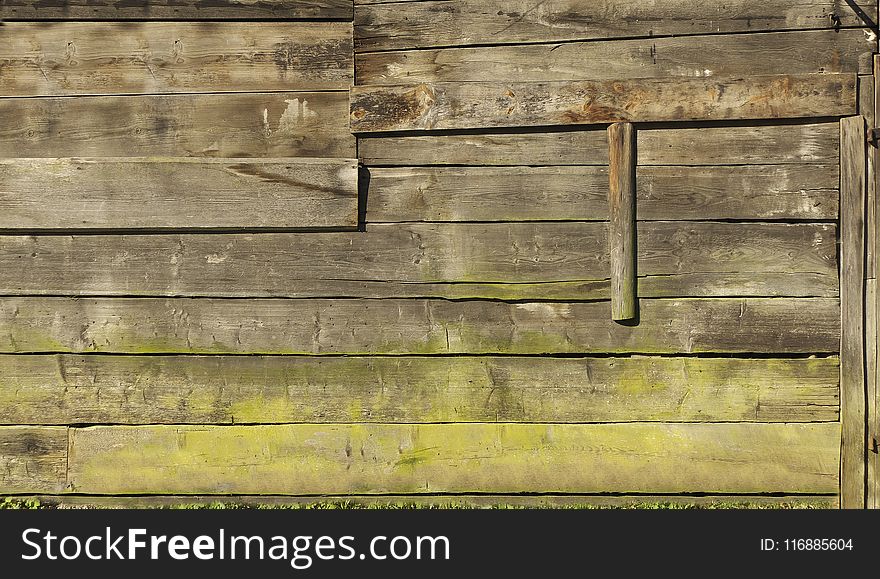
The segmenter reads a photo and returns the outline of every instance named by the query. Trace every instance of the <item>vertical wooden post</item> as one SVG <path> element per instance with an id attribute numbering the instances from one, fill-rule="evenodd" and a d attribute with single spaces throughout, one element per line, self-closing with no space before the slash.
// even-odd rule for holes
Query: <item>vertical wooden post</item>
<path id="1" fill-rule="evenodd" d="M 866 395 L 864 343 L 864 304 L 866 177 L 866 154 L 865 119 L 861 116 L 843 118 L 840 123 L 840 191 L 841 251 L 841 320 L 840 419 L 842 424 L 840 500 L 841 508 L 864 508 L 866 480 Z"/>
<path id="2" fill-rule="evenodd" d="M 880 297 L 876 285 L 876 275 L 880 253 L 878 245 L 878 229 L 880 225 L 880 199 L 878 199 L 878 180 L 880 173 L 877 169 L 880 162 L 880 151 L 876 142 L 869 148 L 868 159 L 868 179 L 867 238 L 866 324 L 867 418 L 867 483 L 866 506 L 875 509 L 880 508 L 880 378 L 880 364 L 878 358 L 878 338 L 880 310 Z M 864 107 L 869 113 L 868 127 L 877 127 L 877 104 L 880 99 L 880 55 L 875 55 L 874 60 L 873 76 L 869 77 L 873 83 L 872 98 Z"/>
<path id="3" fill-rule="evenodd" d="M 609 190 L 610 230 L 611 295 L 612 319 L 620 321 L 635 319 L 637 315 L 636 256 L 636 150 L 635 130 L 632 123 L 620 122 L 608 126 L 608 136 L 610 151 L 610 186 Z"/>

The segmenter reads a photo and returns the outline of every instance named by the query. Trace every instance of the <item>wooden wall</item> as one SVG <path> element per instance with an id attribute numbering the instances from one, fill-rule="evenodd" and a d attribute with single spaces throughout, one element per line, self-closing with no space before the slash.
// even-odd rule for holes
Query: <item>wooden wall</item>
<path id="1" fill-rule="evenodd" d="M 149 2 L 135 9 L 90 0 L 38 11 L 28 2 L 0 2 L 0 158 L 0 493 L 32 495 L 407 496 L 560 496 L 588 502 L 612 496 L 729 496 L 835 501 L 859 432 L 842 430 L 841 417 L 856 408 L 857 385 L 841 386 L 841 366 L 856 365 L 863 350 L 840 348 L 863 296 L 853 294 L 845 248 L 862 244 L 856 150 L 846 152 L 873 113 L 872 55 L 876 50 L 877 3 L 780 0 L 637 2 L 630 0 L 523 2 L 484 0 L 372 2 L 355 1 L 251 3 Z M 623 324 L 611 320 L 608 122 L 636 122 L 638 320 Z"/>

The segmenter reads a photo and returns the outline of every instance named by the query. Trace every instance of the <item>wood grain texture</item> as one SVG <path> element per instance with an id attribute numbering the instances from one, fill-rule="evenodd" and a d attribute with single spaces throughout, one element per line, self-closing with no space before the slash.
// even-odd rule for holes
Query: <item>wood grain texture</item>
<path id="1" fill-rule="evenodd" d="M 880 387 L 878 387 L 878 347 L 877 340 L 878 332 L 876 279 L 866 279 L 865 291 L 866 317 L 865 315 L 866 357 L 867 429 L 866 477 L 867 481 L 866 490 L 866 507 L 870 509 L 880 509 L 880 461 L 877 456 L 880 451 L 880 429 L 878 423 L 878 412 L 877 405 L 880 398 Z"/>
<path id="2" fill-rule="evenodd" d="M 448 82 L 517 82 L 607 79 L 792 74 L 851 72 L 871 73 L 871 51 L 876 49 L 876 40 L 870 40 L 864 29 L 791 32 L 653 38 L 596 42 L 569 42 L 558 44 L 534 44 L 361 53 L 356 56 L 358 85 Z"/>
<path id="3" fill-rule="evenodd" d="M 862 26 L 866 24 L 852 5 L 875 23 L 877 14 L 877 3 L 866 0 L 856 0 L 842 4 L 832 0 L 748 0 L 722 1 L 666 0 L 656 3 L 634 2 L 630 0 L 596 0 L 587 3 L 577 0 L 551 0 L 537 4 L 528 0 L 431 0 L 359 5 L 355 15 L 355 48 L 360 51 L 508 43 L 598 39 L 808 29 L 835 29 L 831 14 L 838 16 L 841 27 Z"/>
<path id="4" fill-rule="evenodd" d="M 631 123 L 614 123 L 608 127 L 609 151 L 609 190 L 608 195 L 609 217 L 609 248 L 612 320 L 618 321 L 636 319 L 638 300 L 637 294 L 636 247 L 637 242 L 636 219 L 636 133 L 634 127 Z"/>
<path id="5" fill-rule="evenodd" d="M 523 134 L 479 134 L 358 137 L 359 158 L 369 166 L 447 165 L 452 164 L 490 166 L 529 165 L 551 166 L 566 165 L 608 165 L 607 141 L 604 128 L 595 129 L 585 126 L 585 130 L 531 132 Z M 839 127 L 837 122 L 808 123 L 749 126 L 697 126 L 640 130 L 639 165 L 722 165 L 808 163 L 839 163 Z"/>
<path id="6" fill-rule="evenodd" d="M 783 508 L 801 509 L 814 508 L 828 509 L 837 508 L 839 502 L 836 495 L 637 495 L 575 494 L 556 495 L 550 494 L 525 495 L 519 494 L 396 495 L 347 495 L 302 496 L 288 495 L 227 495 L 220 497 L 209 495 L 144 495 L 140 496 L 108 495 L 39 495 L 21 496 L 20 499 L 32 499 L 61 509 L 72 508 L 120 508 L 137 509 L 199 505 L 214 505 L 221 503 L 238 506 L 245 505 L 255 507 L 267 505 L 308 505 L 338 503 L 398 508 L 402 505 L 434 506 L 438 505 L 462 508 L 508 507 L 537 508 L 582 508 L 586 505 L 607 508 L 655 508 L 659 505 L 674 505 L 684 507 L 756 509 Z"/>
<path id="7" fill-rule="evenodd" d="M 45 298 L 3 298 L 0 302 L 0 319 L 6 331 L 0 338 L 0 353 L 71 353 L 104 352 L 140 354 L 180 353 L 205 354 L 403 354 L 694 353 L 837 353 L 840 339 L 840 307 L 837 299 L 764 298 L 644 300 L 640 302 L 640 324 L 632 328 L 611 322 L 608 302 L 562 303 L 521 303 L 432 300 L 284 300 L 113 298 Z"/>
<path id="8" fill-rule="evenodd" d="M 604 166 L 566 167 L 442 167 L 374 168 L 370 169 L 369 194 L 366 217 L 368 223 L 475 221 L 607 220 L 608 171 Z M 769 220 L 785 219 L 834 220 L 838 214 L 839 165 L 804 165 L 696 166 L 645 166 L 637 168 L 636 189 L 639 220 L 718 219 Z"/>
<path id="9" fill-rule="evenodd" d="M 370 291 L 392 295 L 403 290 L 408 296 L 432 289 L 413 287 L 418 284 L 475 284 L 470 288 L 457 288 L 449 297 L 467 297 L 467 292 L 479 291 L 483 297 L 498 297 L 496 284 L 518 285 L 519 299 L 544 296 L 546 282 L 604 282 L 609 276 L 607 223 L 438 224 L 370 225 L 366 232 L 160 235 L 0 236 L 0 295 L 160 295 L 304 297 L 308 295 L 341 296 L 337 291 Z M 658 276 L 657 280 L 646 280 L 646 298 L 654 287 L 690 295 L 837 295 L 836 228 L 833 224 L 801 224 L 690 222 L 652 222 L 639 224 L 639 271 L 642 276 Z M 607 284 L 586 283 L 581 300 L 596 296 L 591 292 L 607 291 Z"/>
<path id="10" fill-rule="evenodd" d="M 216 0 L 209 2 L 201 0 L 139 0 L 124 2 L 113 0 L 62 0 L 50 2 L 35 2 L 31 0 L 4 0 L 0 5 L 0 20 L 35 20 L 46 19 L 79 20 L 87 19 L 110 20 L 133 20 L 270 19 L 352 19 L 353 7 L 351 0 Z"/>
<path id="11" fill-rule="evenodd" d="M 11 230 L 77 229 L 236 228 L 355 228 L 358 223 L 358 168 L 356 160 L 318 159 L 279 159 L 115 158 L 67 159 L 0 159 L 0 229 Z"/>
<path id="12" fill-rule="evenodd" d="M 66 486 L 68 440 L 67 427 L 42 427 L 0 426 L 0 494 L 41 493 L 55 493 L 64 491 Z"/>
<path id="13" fill-rule="evenodd" d="M 392 357 L 293 357 L 24 355 L 0 357 L 0 424 L 352 423 L 515 422 L 567 423 L 649 421 L 694 422 L 731 421 L 760 422 L 805 422 L 838 421 L 838 358 L 807 359 L 643 358 Z"/>
<path id="14" fill-rule="evenodd" d="M 693 424 L 501 425 L 483 424 L 403 425 L 336 425 L 92 427 L 72 430 L 69 478 L 74 492 L 97 494 L 156 493 L 326 494 L 563 492 L 567 493 L 612 492 L 678 493 L 683 492 L 833 492 L 838 483 L 839 423 L 817 424 Z"/>
<path id="15" fill-rule="evenodd" d="M 351 24 L 338 22 L 258 23 L 194 23 L 190 22 L 100 23 L 92 22 L 12 23 L 3 26 L 4 43 L 0 47 L 0 96 L 49 96 L 91 94 L 134 94 L 196 92 L 230 92 L 348 90 L 353 81 Z"/>
<path id="16" fill-rule="evenodd" d="M 866 158 L 865 118 L 861 116 L 843 118 L 840 123 L 841 141 L 841 298 L 842 332 L 840 349 L 841 355 L 841 418 L 842 426 L 841 471 L 841 508 L 864 508 L 866 479 L 866 397 L 864 337 L 864 299 Z"/>
<path id="17" fill-rule="evenodd" d="M 231 157 L 320 157 L 351 158 L 356 156 L 354 137 L 349 134 L 347 124 L 348 96 L 343 92 L 325 92 L 307 93 L 279 93 L 176 95 L 115 97 L 68 97 L 0 99 L 0 157 L 168 156 Z"/>
<path id="18" fill-rule="evenodd" d="M 456 83 L 425 83 L 414 85 L 354 87 L 351 92 L 351 130 L 356 133 L 400 131 L 601 124 L 625 121 L 638 122 L 699 121 L 839 116 L 856 113 L 856 76 L 852 74 L 823 74 L 819 75 L 777 75 L 759 76 L 622 80 L 494 83 L 484 82 Z"/>

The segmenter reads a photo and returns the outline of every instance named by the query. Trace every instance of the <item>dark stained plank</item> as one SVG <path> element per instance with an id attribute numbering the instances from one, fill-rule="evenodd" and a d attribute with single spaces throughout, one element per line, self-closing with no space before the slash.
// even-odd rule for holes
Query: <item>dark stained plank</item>
<path id="1" fill-rule="evenodd" d="M 865 119 L 861 116 L 843 118 L 840 123 L 841 139 L 841 303 L 842 331 L 840 348 L 841 356 L 841 414 L 842 430 L 841 465 L 841 508 L 864 508 L 866 500 L 866 425 L 865 421 L 866 399 L 864 336 L 865 201 L 866 189 L 866 150 Z"/>
<path id="2" fill-rule="evenodd" d="M 597 42 L 570 42 L 558 44 L 534 44 L 361 53 L 356 56 L 358 85 L 476 81 L 493 82 L 560 81 L 564 80 L 687 77 L 854 72 L 871 73 L 871 52 L 876 50 L 877 42 L 862 29 L 789 32 L 654 38 Z"/>
<path id="3" fill-rule="evenodd" d="M 0 230 L 80 229 L 235 228 L 355 228 L 358 223 L 358 169 L 356 160 L 294 158 L 286 159 L 131 158 L 0 159 Z"/>
<path id="4" fill-rule="evenodd" d="M 0 4 L 0 20 L 37 20 L 42 19 L 81 20 L 86 19 L 109 20 L 176 20 L 225 19 L 235 20 L 256 19 L 352 19 L 353 7 L 351 0 L 214 0 L 207 2 L 203 0 L 132 0 L 121 2 L 117 0 L 58 0 L 38 2 L 31 0 L 3 0 Z"/>
<path id="5" fill-rule="evenodd" d="M 481 493 L 702 492 L 765 493 L 773 492 L 832 493 L 838 486 L 839 424 L 629 424 L 563 425 L 507 424 L 365 425 L 179 426 L 120 426 L 73 429 L 70 456 L 71 491 L 92 494 L 294 494 Z"/>
<path id="6" fill-rule="evenodd" d="M 856 113 L 856 74 L 815 74 L 693 78 L 637 79 L 576 81 L 491 83 L 487 82 L 453 83 L 444 82 L 371 87 L 354 87 L 351 92 L 351 129 L 356 133 L 425 130 L 488 128 L 597 124 L 620 122 L 701 121 L 839 116 Z"/>
<path id="7" fill-rule="evenodd" d="M 609 176 L 609 191 L 608 195 L 609 215 L 609 248 L 612 319 L 616 321 L 631 320 L 637 317 L 637 307 L 636 236 L 636 132 L 632 123 L 614 123 L 608 127 L 609 151 L 610 160 L 608 172 Z"/>
<path id="8" fill-rule="evenodd" d="M 830 15 L 837 16 L 842 27 L 867 25 L 851 5 L 855 6 L 873 22 L 877 22 L 877 4 L 868 0 L 855 0 L 841 4 L 834 0 L 741 0 L 734 2 L 723 1 L 665 0 L 661 2 L 634 2 L 630 0 L 550 0 L 536 4 L 530 0 L 431 0 L 362 5 L 355 12 L 355 38 L 357 51 L 386 50 L 479 44 L 499 44 L 638 37 L 809 29 L 830 29 L 836 27 Z"/>
<path id="9" fill-rule="evenodd" d="M 422 221 L 467 221 L 608 220 L 607 194 L 608 184 L 607 168 L 599 166 L 566 167 L 442 167 L 371 168 L 366 219 L 370 223 Z M 780 219 L 835 220 L 838 214 L 839 165 L 804 165 L 697 166 L 644 166 L 637 169 L 638 219 L 643 220 L 708 219 L 738 219 L 771 220 Z"/>
<path id="10" fill-rule="evenodd" d="M 0 426 L 0 494 L 41 493 L 55 493 L 64 491 L 66 486 L 68 438 L 67 427 L 46 427 Z"/>
<path id="11" fill-rule="evenodd" d="M 310 300 L 106 298 L 30 298 L 2 298 L 0 316 L 5 332 L 0 335 L 0 353 L 72 353 L 105 352 L 139 354 L 183 353 L 200 354 L 320 354 L 324 355 L 399 354 L 696 353 L 837 353 L 840 339 L 840 309 L 838 299 L 760 298 L 641 300 L 639 326 L 624 326 L 611 321 L 609 302 L 558 303 L 511 303 L 486 301 L 317 299 Z"/>
<path id="12" fill-rule="evenodd" d="M 585 130 L 532 132 L 521 134 L 482 134 L 390 136 L 363 136 L 358 139 L 360 160 L 369 166 L 447 165 L 452 164 L 490 166 L 529 165 L 608 165 L 607 139 L 604 128 L 594 129 L 584 125 Z M 811 163 L 839 163 L 839 124 L 835 122 L 747 126 L 699 126 L 640 130 L 639 165 L 721 165 Z"/>
<path id="13" fill-rule="evenodd" d="M 52 96 L 86 94 L 134 94 L 196 92 L 230 92 L 347 90 L 353 81 L 351 24 L 331 22 L 265 23 L 223 23 L 160 22 L 128 23 L 61 22 L 57 23 L 6 23 L 3 27 L 4 42 L 0 47 L 0 96 Z"/>
<path id="14" fill-rule="evenodd" d="M 473 283 L 476 287 L 458 288 L 454 292 L 478 291 L 482 297 L 499 297 L 497 284 L 521 285 L 519 297 L 545 298 L 543 282 L 600 282 L 609 278 L 607 223 L 556 223 L 371 225 L 366 232 L 154 235 L 0 236 L 0 295 L 127 295 L 264 296 L 347 295 L 346 291 L 378 292 L 377 283 L 393 294 L 417 295 L 421 291 L 438 291 L 442 288 L 418 288 L 417 284 Z M 656 284 L 680 295 L 819 295 L 837 295 L 837 236 L 834 224 L 679 222 L 652 222 L 639 224 L 639 275 L 667 278 L 649 282 L 646 296 Z M 587 283 L 582 298 L 596 298 L 595 291 L 607 291 L 606 284 Z M 417 287 L 396 288 L 396 284 L 412 284 Z"/>
<path id="15" fill-rule="evenodd" d="M 347 128 L 348 95 L 342 92 L 219 94 L 110 97 L 69 97 L 0 99 L 0 157 L 155 156 L 246 157 L 322 157 L 351 158 L 356 156 L 355 143 Z"/>
<path id="16" fill-rule="evenodd" d="M 838 420 L 839 363 L 836 357 L 808 359 L 661 358 L 410 357 L 188 356 L 0 355 L 0 424 L 35 424 L 334 423 L 537 422 L 560 423 L 650 421 L 695 422 L 730 421 L 763 422 L 814 422 Z"/>

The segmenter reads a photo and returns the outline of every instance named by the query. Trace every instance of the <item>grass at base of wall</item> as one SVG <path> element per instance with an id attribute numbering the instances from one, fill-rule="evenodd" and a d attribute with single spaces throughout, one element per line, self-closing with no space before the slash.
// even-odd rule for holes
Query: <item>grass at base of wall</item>
<path id="1" fill-rule="evenodd" d="M 339 509 L 362 510 L 440 509 L 448 510 L 480 508 L 485 509 L 527 509 L 532 508 L 578 510 L 613 509 L 678 510 L 707 509 L 828 509 L 828 504 L 824 502 L 805 501 L 801 502 L 781 501 L 777 502 L 769 501 L 756 502 L 719 500 L 696 503 L 678 502 L 640 502 L 636 501 L 615 505 L 582 503 L 584 504 L 542 505 L 533 506 L 508 504 L 480 505 L 449 502 L 436 504 L 424 503 L 391 502 L 387 503 L 367 503 L 352 501 L 323 501 L 282 504 L 269 504 L 224 502 L 167 504 L 137 508 L 183 510 L 275 509 L 305 510 L 335 510 Z M 11 497 L 0 500 L 0 510 L 7 509 L 77 509 L 100 508 L 124 508 L 124 506 L 111 506 L 95 504 L 69 504 L 62 502 L 46 502 L 31 498 L 20 499 Z"/>

